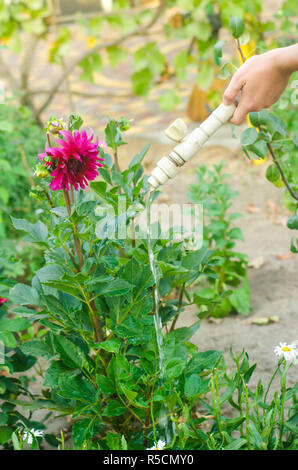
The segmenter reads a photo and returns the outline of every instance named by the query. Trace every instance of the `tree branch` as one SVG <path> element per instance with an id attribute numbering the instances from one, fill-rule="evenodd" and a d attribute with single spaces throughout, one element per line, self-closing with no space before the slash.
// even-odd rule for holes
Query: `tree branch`
<path id="1" fill-rule="evenodd" d="M 288 182 L 282 169 L 280 164 L 277 159 L 273 149 L 270 143 L 267 143 L 267 146 L 270 153 L 274 162 L 278 169 L 282 179 L 286 187 L 293 198 L 298 201 L 298 194 L 295 193 L 292 189 L 289 182 Z"/>
<path id="2" fill-rule="evenodd" d="M 96 98 L 96 97 L 100 98 L 104 97 L 123 98 L 131 98 L 133 97 L 133 93 L 105 93 L 107 92 L 97 93 L 90 93 L 72 89 L 71 92 L 73 96 L 78 96 L 86 98 Z M 50 90 L 44 89 L 38 89 L 30 91 L 29 92 L 28 94 L 32 96 L 42 94 L 47 94 L 51 91 Z M 57 89 L 56 94 L 66 94 L 66 90 L 58 90 Z"/>
<path id="3" fill-rule="evenodd" d="M 32 33 L 29 37 L 23 57 L 20 68 L 20 90 L 22 91 L 21 100 L 22 104 L 29 107 L 32 111 L 35 117 L 38 119 L 37 113 L 33 102 L 30 96 L 29 89 L 29 85 L 30 73 L 32 68 L 32 64 L 35 56 L 34 55 L 37 45 L 41 37 Z"/>
<path id="4" fill-rule="evenodd" d="M 18 89 L 19 85 L 17 80 L 14 76 L 10 69 L 4 61 L 2 56 L 0 54 L 0 75 L 4 78 L 8 80 L 13 87 L 14 89 Z"/>

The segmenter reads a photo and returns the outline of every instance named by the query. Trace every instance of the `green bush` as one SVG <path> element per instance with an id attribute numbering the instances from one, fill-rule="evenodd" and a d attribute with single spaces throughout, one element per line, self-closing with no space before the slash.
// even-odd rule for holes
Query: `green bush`
<path id="1" fill-rule="evenodd" d="M 247 265 L 247 256 L 234 250 L 236 240 L 244 241 L 241 229 L 235 225 L 234 220 L 241 217 L 240 213 L 230 211 L 233 199 L 239 194 L 232 190 L 226 180 L 229 175 L 222 173 L 224 163 L 223 161 L 218 165 L 214 165 L 212 170 L 202 165 L 196 169 L 196 182 L 190 185 L 188 191 L 188 198 L 193 203 L 202 203 L 204 212 L 204 232 L 203 236 L 208 245 L 209 249 L 213 250 L 213 259 L 216 263 L 213 270 L 208 276 L 206 272 L 206 287 L 198 291 L 194 298 L 199 305 L 204 303 L 204 296 L 208 301 L 209 308 L 204 311 L 201 307 L 200 318 L 207 314 L 216 317 L 225 316 L 233 310 L 241 314 L 247 315 L 250 310 L 250 291 L 247 279 L 246 269 Z"/>

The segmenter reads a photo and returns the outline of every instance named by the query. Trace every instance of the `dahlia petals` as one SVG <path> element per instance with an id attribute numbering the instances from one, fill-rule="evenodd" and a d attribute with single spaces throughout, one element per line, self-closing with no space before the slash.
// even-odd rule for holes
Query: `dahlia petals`
<path id="1" fill-rule="evenodd" d="M 87 187 L 89 181 L 93 181 L 98 175 L 97 167 L 103 167 L 104 158 L 99 157 L 99 145 L 106 146 L 105 142 L 99 143 L 98 136 L 93 143 L 94 135 L 93 129 L 89 128 L 90 136 L 88 137 L 86 130 L 72 132 L 65 130 L 59 131 L 59 139 L 56 140 L 59 146 L 53 147 L 46 145 L 44 152 L 37 155 L 41 161 L 47 156 L 51 156 L 52 162 L 46 162 L 46 165 L 52 168 L 51 176 L 53 178 L 49 187 L 53 190 L 69 189 L 71 184 L 77 192 L 80 186 L 83 190 Z"/>

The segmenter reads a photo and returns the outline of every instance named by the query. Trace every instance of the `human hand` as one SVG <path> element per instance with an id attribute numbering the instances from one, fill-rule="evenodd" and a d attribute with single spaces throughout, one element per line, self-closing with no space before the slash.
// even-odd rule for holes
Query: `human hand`
<path id="1" fill-rule="evenodd" d="M 230 121 L 232 123 L 238 125 L 244 121 L 247 114 L 252 111 L 259 111 L 264 108 L 268 108 L 277 101 L 284 90 L 293 71 L 285 59 L 286 50 L 294 46 L 287 48 L 276 49 L 263 54 L 254 56 L 248 59 L 237 71 L 233 76 L 224 94 L 223 99 L 224 104 L 228 105 L 233 103 L 241 89 L 241 94 L 239 103 Z"/>

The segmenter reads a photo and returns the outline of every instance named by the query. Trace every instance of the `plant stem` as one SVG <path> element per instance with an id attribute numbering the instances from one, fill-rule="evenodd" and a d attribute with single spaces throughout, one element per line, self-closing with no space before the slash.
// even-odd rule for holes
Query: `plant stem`
<path id="1" fill-rule="evenodd" d="M 78 286 L 84 298 L 88 308 L 89 312 L 89 317 L 91 321 L 95 337 L 98 342 L 102 342 L 104 340 L 101 328 L 97 314 L 97 311 L 94 300 L 90 300 L 86 294 L 83 288 L 79 283 Z"/>
<path id="2" fill-rule="evenodd" d="M 269 143 L 267 143 L 267 147 L 271 155 L 274 162 L 278 169 L 282 179 L 287 189 L 293 198 L 298 201 L 298 194 L 295 193 L 292 189 L 288 181 L 287 180 L 283 171 L 273 150 L 272 145 Z"/>
<path id="3" fill-rule="evenodd" d="M 49 204 L 51 208 L 54 208 L 54 204 L 47 191 L 44 191 L 44 193 L 46 197 L 46 200 L 47 198 Z"/>
<path id="4" fill-rule="evenodd" d="M 246 60 L 245 56 L 244 56 L 240 43 L 239 39 L 237 37 L 236 43 L 237 41 L 237 50 L 238 50 L 241 57 L 241 58 L 243 64 Z"/>
<path id="5" fill-rule="evenodd" d="M 73 229 L 73 236 L 76 250 L 79 262 L 80 268 L 82 268 L 84 264 L 84 259 L 80 242 L 76 234 L 76 227 L 72 223 Z M 68 191 L 64 188 L 63 189 L 63 194 L 67 211 L 69 218 L 71 215 L 71 205 Z"/>
<path id="6" fill-rule="evenodd" d="M 218 397 L 217 382 L 216 376 L 217 372 L 215 368 L 211 376 L 211 383 L 212 401 L 214 410 L 217 423 L 218 427 L 219 434 L 222 436 L 222 429 L 220 415 L 220 408 L 217 403 Z"/>
<path id="7" fill-rule="evenodd" d="M 238 394 L 238 403 L 240 414 L 240 418 L 242 414 L 242 402 L 241 377 L 240 366 L 239 361 L 239 357 L 237 352 L 236 357 L 236 363 L 238 375 L 238 384 L 237 388 Z M 240 426 L 241 434 L 242 436 L 243 434 L 243 421 Z"/>
<path id="8" fill-rule="evenodd" d="M 283 374 L 281 374 L 281 393 L 280 408 L 279 417 L 280 421 L 279 438 L 279 443 L 281 449 L 283 446 L 283 440 L 282 442 L 283 434 L 285 417 L 284 414 L 285 395 L 286 391 L 286 364 L 284 359 L 284 365 L 283 363 L 284 369 Z"/>
<path id="9" fill-rule="evenodd" d="M 114 158 L 115 168 L 118 174 L 119 173 L 120 173 L 121 170 L 120 169 L 118 157 L 118 155 L 117 146 L 114 151 Z"/>
<path id="10" fill-rule="evenodd" d="M 270 389 L 272 383 L 278 371 L 278 367 L 277 367 L 272 377 L 271 378 L 266 391 L 264 398 L 264 405 L 266 402 L 267 396 Z"/>
<path id="11" fill-rule="evenodd" d="M 249 409 L 248 392 L 248 388 L 247 384 L 244 384 L 245 395 L 246 409 L 246 414 L 245 418 L 246 422 L 246 434 L 247 446 L 248 450 L 251 450 L 250 438 L 249 429 Z"/>
<path id="12" fill-rule="evenodd" d="M 28 175 L 28 178 L 31 186 L 34 186 L 34 181 L 30 171 L 30 168 L 27 160 L 26 155 L 22 146 L 20 145 L 18 146 L 22 161 L 25 169 Z"/>
<path id="13" fill-rule="evenodd" d="M 74 192 L 73 187 L 74 186 L 70 185 L 70 196 L 71 204 L 74 204 Z"/>
<path id="14" fill-rule="evenodd" d="M 178 312 L 175 317 L 170 328 L 170 332 L 174 330 L 177 321 L 179 317 L 180 313 L 179 311 L 180 311 L 182 304 L 184 291 L 185 283 L 180 287 L 180 290 L 178 302 Z"/>

